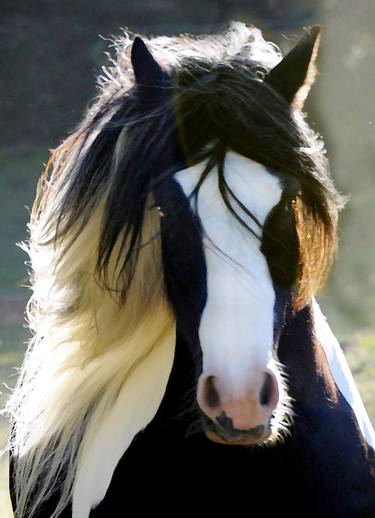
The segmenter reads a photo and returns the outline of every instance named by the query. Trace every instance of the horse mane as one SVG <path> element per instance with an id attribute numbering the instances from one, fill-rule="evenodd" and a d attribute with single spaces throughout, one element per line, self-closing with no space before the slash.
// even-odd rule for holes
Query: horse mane
<path id="1" fill-rule="evenodd" d="M 34 335 L 27 352 L 19 380 L 5 410 L 11 415 L 13 430 L 9 446 L 15 459 L 17 516 L 32 516 L 46 497 L 58 489 L 61 496 L 53 518 L 59 514 L 72 497 L 74 478 L 88 456 L 97 428 L 132 377 L 139 375 L 143 359 L 158 349 L 163 356 L 165 367 L 160 385 L 165 387 L 173 359 L 175 335 L 175 320 L 165 296 L 161 253 L 159 213 L 153 198 L 153 187 L 175 171 L 182 158 L 188 165 L 206 161 L 201 180 L 217 165 L 222 197 L 230 211 L 242 222 L 236 198 L 224 180 L 224 153 L 230 149 L 263 164 L 273 172 L 293 178 L 296 186 L 288 207 L 294 215 L 298 238 L 296 291 L 295 308 L 302 308 L 326 279 L 336 246 L 336 218 L 339 198 L 330 178 L 321 142 L 304 121 L 302 113 L 293 110 L 263 79 L 282 57 L 275 45 L 265 42 L 258 29 L 234 22 L 225 33 L 215 35 L 144 38 L 154 57 L 172 78 L 161 99 L 150 94 L 147 102 L 141 99 L 130 62 L 131 37 L 127 34 L 113 41 L 116 56 L 99 78 L 99 95 L 77 129 L 53 152 L 38 186 L 30 224 L 30 241 L 25 247 L 31 258 L 33 294 L 28 305 L 28 320 Z M 155 401 L 148 411 L 151 420 L 160 402 Z M 276 236 L 277 246 L 286 248 L 281 237 Z M 170 155 L 177 157 L 175 163 L 170 163 Z"/>

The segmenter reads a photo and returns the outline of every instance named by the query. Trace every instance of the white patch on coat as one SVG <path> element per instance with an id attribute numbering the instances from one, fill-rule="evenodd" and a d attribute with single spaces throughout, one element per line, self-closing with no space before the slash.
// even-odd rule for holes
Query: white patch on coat
<path id="1" fill-rule="evenodd" d="M 130 373 L 115 403 L 105 417 L 100 419 L 89 442 L 88 455 L 83 455 L 80 461 L 73 492 L 72 518 L 88 518 L 91 509 L 95 508 L 104 498 L 110 484 L 116 466 L 130 445 L 135 435 L 146 427 L 155 415 L 163 398 L 173 362 L 175 334 L 173 327 L 171 331 L 166 332 L 162 338 Z M 139 337 L 146 339 L 145 333 Z"/>
<path id="2" fill-rule="evenodd" d="M 338 341 L 332 332 L 317 302 L 313 300 L 313 308 L 315 331 L 317 337 L 322 346 L 328 361 L 330 369 L 337 386 L 344 397 L 352 408 L 357 419 L 359 427 L 368 444 L 375 448 L 375 433 L 360 395 L 343 352 Z"/>
<path id="3" fill-rule="evenodd" d="M 203 372 L 218 374 L 222 381 L 229 384 L 232 397 L 241 397 L 249 384 L 269 365 L 275 370 L 272 360 L 274 311 L 275 294 L 266 259 L 260 250 L 261 240 L 254 236 L 238 222 L 226 207 L 219 192 L 217 171 L 213 169 L 203 183 L 198 194 L 197 212 L 204 230 L 204 248 L 207 270 L 207 287 L 208 297 L 201 319 L 199 334 L 203 356 Z M 279 180 L 266 170 L 265 166 L 231 151 L 226 154 L 224 169 L 225 178 L 230 188 L 246 208 L 263 224 L 271 209 L 279 202 L 282 192 Z M 175 177 L 188 197 L 192 192 L 203 170 L 203 165 L 199 164 L 177 173 Z M 262 229 L 233 202 L 234 207 L 245 222 L 261 237 Z"/>

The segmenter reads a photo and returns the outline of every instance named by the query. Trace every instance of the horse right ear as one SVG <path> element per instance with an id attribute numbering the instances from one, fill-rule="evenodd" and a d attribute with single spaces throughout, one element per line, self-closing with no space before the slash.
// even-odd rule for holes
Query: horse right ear
<path id="1" fill-rule="evenodd" d="M 287 102 L 295 108 L 301 109 L 316 75 L 316 68 L 315 64 L 320 42 L 320 26 L 313 26 L 308 30 L 297 44 L 270 72 L 265 78 L 265 82 L 272 86 Z"/>
<path id="2" fill-rule="evenodd" d="M 162 87 L 163 85 L 166 86 L 166 82 L 168 77 L 166 73 L 156 61 L 144 42 L 138 35 L 134 40 L 131 51 L 131 61 L 134 73 L 136 83 L 140 90 L 146 93 L 151 93 L 153 89 Z"/>

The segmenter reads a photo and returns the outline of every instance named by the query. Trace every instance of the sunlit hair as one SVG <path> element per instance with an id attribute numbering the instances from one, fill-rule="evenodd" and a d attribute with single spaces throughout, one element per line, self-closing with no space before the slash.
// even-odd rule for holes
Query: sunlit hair
<path id="1" fill-rule="evenodd" d="M 165 387 L 173 359 L 175 336 L 175 319 L 165 297 L 160 239 L 160 216 L 153 198 L 153 186 L 174 171 L 173 167 L 156 177 L 155 166 L 164 154 L 168 163 L 171 141 L 176 142 L 187 165 L 206 160 L 201 182 L 214 166 L 218 167 L 221 194 L 229 210 L 238 218 L 238 202 L 225 181 L 224 160 L 226 151 L 230 149 L 259 162 L 274 172 L 295 179 L 295 188 L 288 201 L 297 226 L 298 246 L 295 261 L 296 307 L 303 307 L 326 278 L 336 244 L 336 217 L 338 198 L 329 176 L 321 143 L 304 122 L 302 115 L 291 111 L 287 103 L 262 80 L 281 58 L 278 48 L 264 40 L 257 29 L 238 23 L 220 35 L 145 39 L 155 58 L 172 75 L 171 87 L 161 101 L 139 104 L 130 61 L 131 38 L 127 35 L 114 42 L 116 57 L 99 78 L 100 93 L 80 125 L 53 153 L 39 184 L 30 224 L 30 241 L 25 247 L 30 255 L 32 294 L 27 311 L 30 327 L 34 334 L 25 357 L 19 380 L 5 410 L 12 418 L 12 434 L 9 445 L 14 459 L 16 517 L 33 516 L 42 502 L 58 489 L 62 495 L 52 518 L 57 517 L 71 499 L 76 474 L 89 456 L 96 430 L 119 396 L 142 369 L 142 362 L 148 355 L 157 354 L 164 369 L 160 386 Z M 282 248 L 289 248 L 280 235 L 271 236 Z M 150 420 L 158 405 L 156 400 L 149 408 Z"/>

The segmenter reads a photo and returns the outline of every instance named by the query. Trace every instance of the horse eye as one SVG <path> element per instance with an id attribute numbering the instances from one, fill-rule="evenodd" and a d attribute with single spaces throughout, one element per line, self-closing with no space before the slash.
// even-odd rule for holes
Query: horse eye
<path id="1" fill-rule="evenodd" d="M 167 214 L 165 210 L 164 210 L 159 206 L 156 207 L 156 208 L 160 217 L 166 217 Z"/>

